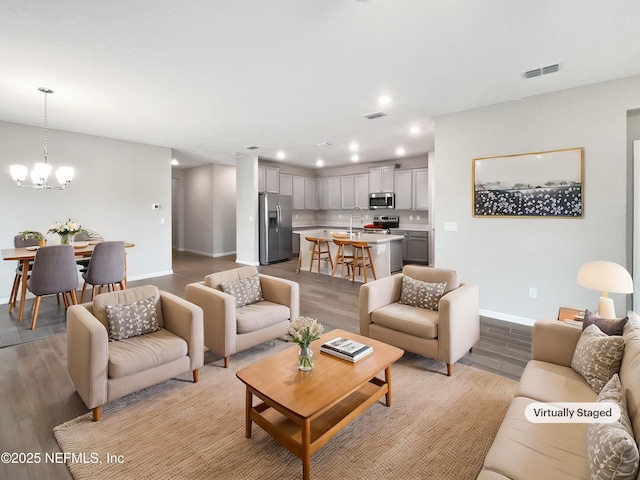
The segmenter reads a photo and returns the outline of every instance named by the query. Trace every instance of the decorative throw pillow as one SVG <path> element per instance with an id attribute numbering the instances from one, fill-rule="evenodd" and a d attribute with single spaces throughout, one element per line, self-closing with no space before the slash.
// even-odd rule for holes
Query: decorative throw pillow
<path id="1" fill-rule="evenodd" d="M 608 335 L 613 335 L 622 336 L 624 327 L 628 320 L 628 317 L 617 319 L 607 319 L 585 309 L 583 324 L 583 330 L 587 328 L 589 325 L 594 324 L 604 333 Z"/>
<path id="2" fill-rule="evenodd" d="M 251 277 L 232 282 L 223 282 L 219 284 L 223 291 L 223 292 L 231 295 L 235 298 L 236 308 L 255 303 L 264 300 L 261 288 L 259 274 L 257 274 Z"/>
<path id="3" fill-rule="evenodd" d="M 154 332 L 160 329 L 156 310 L 154 297 L 150 297 L 131 304 L 125 305 L 105 305 L 106 314 L 109 327 L 109 338 L 116 341 L 140 335 Z"/>
<path id="4" fill-rule="evenodd" d="M 417 280 L 403 274 L 402 281 L 402 285 L 400 303 L 413 306 L 435 310 L 437 311 L 439 301 L 446 287 L 446 282 L 442 283 L 430 283 Z"/>
<path id="5" fill-rule="evenodd" d="M 629 418 L 624 390 L 617 374 L 614 374 L 610 381 L 604 386 L 598 397 L 597 402 L 614 402 L 620 407 L 621 415 L 619 420 L 613 423 L 592 423 L 588 425 L 587 434 L 587 450 L 591 479 L 614 479 L 618 480 L 627 479 L 635 479 L 638 469 L 640 456 Z"/>
<path id="6" fill-rule="evenodd" d="M 574 353 L 571 364 L 571 368 L 582 376 L 596 393 L 599 393 L 612 376 L 617 373 L 619 369 L 624 348 L 624 339 L 620 336 L 609 336 L 604 333 L 595 325 L 590 325 L 582 332 Z"/>

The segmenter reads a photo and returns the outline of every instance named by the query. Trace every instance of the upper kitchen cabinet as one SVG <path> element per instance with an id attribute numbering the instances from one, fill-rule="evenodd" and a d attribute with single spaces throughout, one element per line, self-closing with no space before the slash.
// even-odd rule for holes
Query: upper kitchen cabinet
<path id="1" fill-rule="evenodd" d="M 380 167 L 376 167 L 370 168 L 369 175 L 369 193 L 388 192 L 394 192 L 394 166 L 382 166 Z"/>
<path id="2" fill-rule="evenodd" d="M 355 205 L 355 198 L 354 175 L 349 175 L 347 176 L 341 176 L 340 179 L 341 186 L 340 190 L 341 206 L 342 209 L 352 209 Z"/>
<path id="3" fill-rule="evenodd" d="M 293 209 L 301 210 L 305 208 L 305 178 L 301 176 L 293 176 L 292 180 L 293 200 Z"/>
<path id="4" fill-rule="evenodd" d="M 336 210 L 341 208 L 341 177 L 328 177 L 328 192 L 327 190 L 328 197 L 328 209 L 336 209 Z"/>
<path id="5" fill-rule="evenodd" d="M 284 195 L 293 195 L 293 179 L 292 175 L 288 174 L 280 174 L 279 194 Z"/>
<path id="6" fill-rule="evenodd" d="M 363 209 L 368 209 L 369 205 L 369 175 L 365 174 L 354 175 L 355 195 L 355 206 L 359 207 Z"/>
<path id="7" fill-rule="evenodd" d="M 428 168 L 422 169 L 400 170 L 395 172 L 395 179 L 396 209 L 425 211 L 428 210 Z"/>
<path id="8" fill-rule="evenodd" d="M 279 193 L 280 183 L 280 177 L 279 168 L 275 167 L 262 166 L 258 166 L 258 192 L 275 193 Z"/>
<path id="9" fill-rule="evenodd" d="M 316 193 L 316 178 L 304 177 L 304 208 L 310 210 L 318 210 L 318 199 Z"/>

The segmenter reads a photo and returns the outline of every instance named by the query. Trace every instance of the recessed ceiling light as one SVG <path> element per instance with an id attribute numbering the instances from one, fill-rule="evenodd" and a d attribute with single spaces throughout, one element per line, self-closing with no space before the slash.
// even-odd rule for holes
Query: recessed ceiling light
<path id="1" fill-rule="evenodd" d="M 415 126 L 414 126 L 410 128 L 410 133 L 414 135 L 419 134 L 421 130 L 420 129 L 419 127 Z"/>
<path id="2" fill-rule="evenodd" d="M 171 165 L 173 166 L 177 166 L 179 165 L 179 161 L 176 159 L 172 159 L 171 161 Z"/>
<path id="3" fill-rule="evenodd" d="M 359 150 L 359 146 L 358 143 L 354 142 L 352 142 L 349 146 L 350 151 L 355 152 Z"/>
<path id="4" fill-rule="evenodd" d="M 392 100 L 393 99 L 389 96 L 387 95 L 383 95 L 379 97 L 378 98 L 378 104 L 383 105 L 388 105 Z"/>
<path id="5" fill-rule="evenodd" d="M 401 156 L 405 155 L 406 152 L 404 148 L 402 147 L 398 147 L 396 150 L 396 154 L 397 156 Z"/>
<path id="6" fill-rule="evenodd" d="M 354 162 L 358 162 L 359 160 L 359 156 L 358 154 L 354 154 L 351 156 L 351 160 Z"/>
<path id="7" fill-rule="evenodd" d="M 318 159 L 316 162 L 316 166 L 318 167 L 322 167 L 324 164 L 324 163 L 322 159 Z"/>
<path id="8" fill-rule="evenodd" d="M 286 158 L 286 155 L 284 151 L 280 150 L 281 151 L 278 151 L 276 155 L 279 160 L 282 160 Z"/>

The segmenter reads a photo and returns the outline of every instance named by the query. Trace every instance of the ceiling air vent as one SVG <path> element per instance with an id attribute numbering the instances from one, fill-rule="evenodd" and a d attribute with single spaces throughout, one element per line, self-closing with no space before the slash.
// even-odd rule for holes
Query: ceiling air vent
<path id="1" fill-rule="evenodd" d="M 253 146 L 247 146 L 246 149 L 253 150 L 260 148 L 257 146 L 251 145 Z"/>
<path id="2" fill-rule="evenodd" d="M 559 64 L 556 64 L 548 66 L 528 71 L 523 73 L 523 78 L 528 79 L 538 77 L 542 75 L 545 75 L 558 72 L 559 68 Z"/>
<path id="3" fill-rule="evenodd" d="M 369 119 L 375 119 L 386 116 L 386 114 L 382 112 L 374 112 L 365 115 L 362 117 Z"/>
<path id="4" fill-rule="evenodd" d="M 331 146 L 331 143 L 327 142 L 320 142 L 322 143 L 317 143 L 316 146 L 321 147 L 327 146 Z"/>

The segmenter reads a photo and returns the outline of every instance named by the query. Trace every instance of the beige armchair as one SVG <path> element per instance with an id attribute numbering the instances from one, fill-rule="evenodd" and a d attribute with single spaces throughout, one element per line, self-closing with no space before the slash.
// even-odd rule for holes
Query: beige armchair
<path id="1" fill-rule="evenodd" d="M 92 409 L 94 422 L 99 420 L 101 405 L 133 392 L 188 372 L 193 372 L 193 382 L 198 382 L 198 370 L 204 362 L 203 319 L 202 309 L 174 295 L 159 290 L 154 286 L 145 286 L 97 295 L 92 302 L 69 307 L 67 314 L 68 372 L 78 393 L 88 408 Z M 130 305 L 153 296 L 159 330 L 117 341 L 110 341 L 107 306 L 117 306 Z"/>
<path id="2" fill-rule="evenodd" d="M 479 339 L 479 290 L 477 285 L 460 284 L 456 271 L 413 265 L 406 265 L 401 273 L 361 285 L 359 293 L 360 334 L 398 347 L 408 351 L 433 358 L 446 363 L 448 376 L 452 375 L 452 364 L 461 358 Z M 438 311 L 399 303 L 402 289 L 402 279 L 405 275 L 414 279 L 431 283 L 447 283 L 444 292 L 438 303 Z"/>
<path id="3" fill-rule="evenodd" d="M 247 266 L 208 275 L 204 281 L 188 284 L 185 289 L 185 299 L 203 308 L 204 314 L 204 345 L 214 352 L 224 357 L 224 367 L 228 368 L 230 355 L 247 349 L 264 342 L 284 335 L 291 320 L 295 320 L 299 315 L 299 285 L 295 282 L 259 273 L 255 267 Z M 234 297 L 222 291 L 221 283 L 247 279 L 259 274 L 260 286 L 264 300 L 237 308 Z"/>

